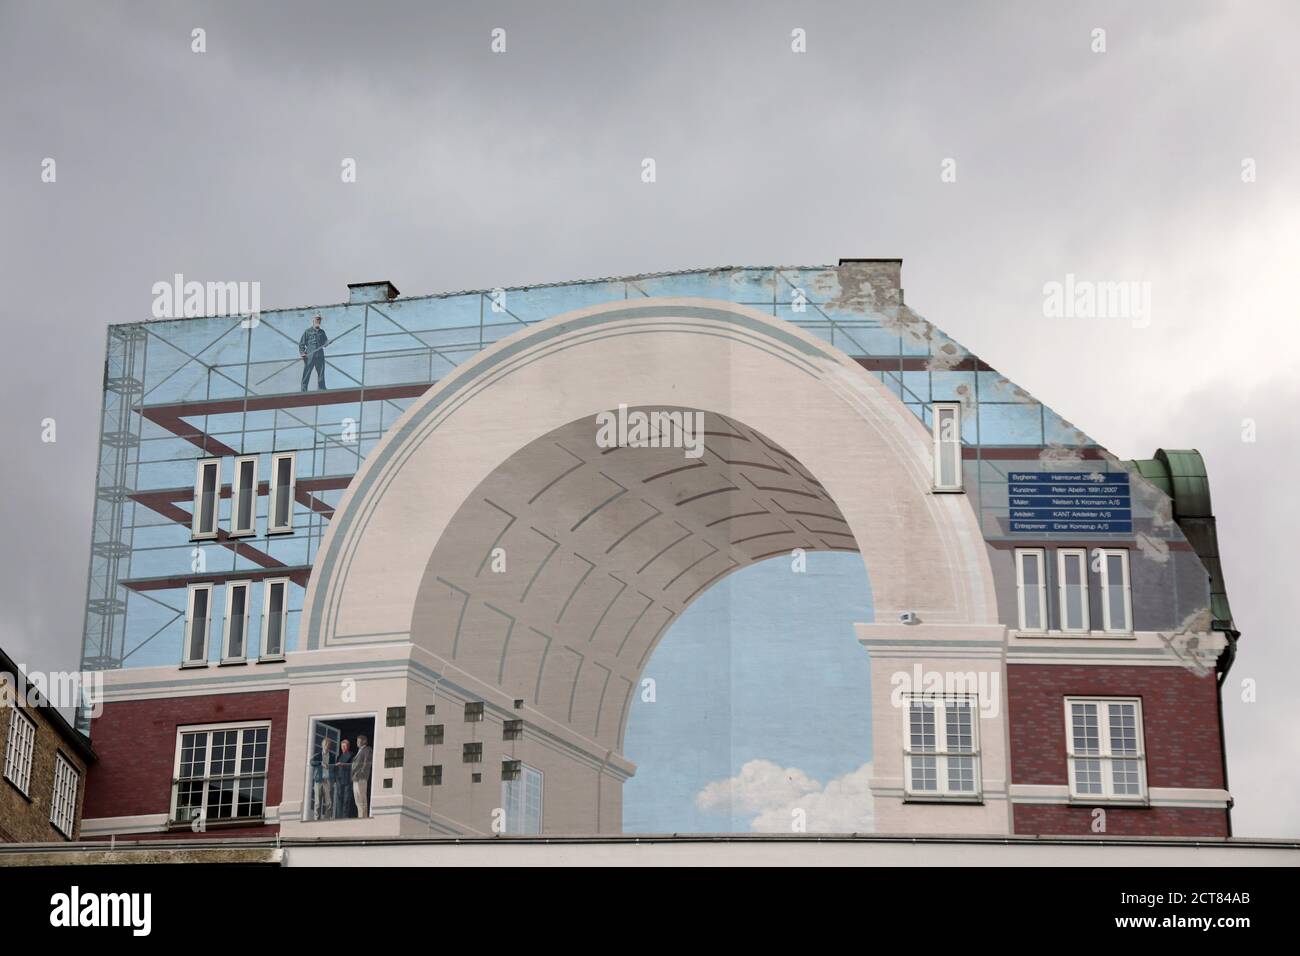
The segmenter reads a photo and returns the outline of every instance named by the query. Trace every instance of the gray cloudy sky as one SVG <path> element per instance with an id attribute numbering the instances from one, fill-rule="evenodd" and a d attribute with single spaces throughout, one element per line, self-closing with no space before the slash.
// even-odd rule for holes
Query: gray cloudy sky
<path id="1" fill-rule="evenodd" d="M 1300 5 L 1289 3 L 656 3 L 108 3 L 0 1 L 0 279 L 4 285 L 0 379 L 5 447 L 0 645 L 33 668 L 74 668 L 82 624 L 105 324 L 149 318 L 152 283 L 172 276 L 261 281 L 264 308 L 340 301 L 347 282 L 389 277 L 406 295 L 726 264 L 824 263 L 855 256 L 903 257 L 908 303 L 1122 457 L 1147 456 L 1158 446 L 1200 448 L 1209 464 L 1230 595 L 1244 638 L 1224 699 L 1238 834 L 1300 836 L 1300 640 L 1297 636 L 1297 321 Z M 1144 329 L 1122 320 L 1045 319 L 1042 286 L 1065 277 L 1151 282 L 1153 320 Z M 507 53 L 489 53 L 491 28 L 507 29 Z M 340 183 L 342 158 L 358 160 L 358 183 Z M 57 159 L 57 184 L 40 183 L 42 158 Z M 641 158 L 656 158 L 658 182 L 640 182 Z M 1240 702 L 1240 679 L 1257 680 L 1257 703 Z M 40 442 L 41 419 L 57 419 L 57 443 Z M 789 51 L 793 28 L 807 30 L 807 54 Z M 190 52 L 193 28 L 207 30 L 207 53 Z M 957 182 L 940 182 L 943 159 L 956 159 Z M 1257 422 L 1258 441 L 1242 442 L 1244 418 Z M 1106 29 L 1106 52 L 1091 51 L 1096 27 Z M 1242 182 L 1243 159 L 1255 160 L 1257 181 Z"/>

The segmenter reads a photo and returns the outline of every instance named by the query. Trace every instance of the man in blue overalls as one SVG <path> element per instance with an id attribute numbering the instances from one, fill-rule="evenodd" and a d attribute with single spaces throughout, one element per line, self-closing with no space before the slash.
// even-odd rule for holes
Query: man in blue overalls
<path id="1" fill-rule="evenodd" d="M 328 338 L 321 326 L 321 316 L 318 314 L 313 317 L 312 326 L 305 331 L 300 340 L 300 354 L 304 364 L 301 386 L 301 392 L 307 392 L 311 372 L 314 367 L 317 373 L 318 388 L 323 391 L 326 387 L 324 379 L 325 363 L 324 349 L 328 342 Z"/>

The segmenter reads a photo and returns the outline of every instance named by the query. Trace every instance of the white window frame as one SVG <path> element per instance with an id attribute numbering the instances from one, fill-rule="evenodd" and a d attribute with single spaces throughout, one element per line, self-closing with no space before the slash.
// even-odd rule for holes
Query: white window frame
<path id="1" fill-rule="evenodd" d="M 904 792 L 906 800 L 919 801 L 982 802 L 982 780 L 979 724 L 980 714 L 978 698 L 974 694 L 949 695 L 945 694 L 913 693 L 905 695 L 903 713 Z M 949 751 L 947 737 L 947 706 L 957 702 L 957 698 L 971 707 L 972 747 L 971 751 Z M 935 726 L 935 750 L 913 750 L 911 720 L 913 703 L 929 702 L 934 706 Z M 973 775 L 973 789 L 968 791 L 949 789 L 948 761 L 950 757 L 972 757 Z M 913 760 L 918 757 L 935 758 L 937 789 L 921 790 L 913 787 Z"/>
<path id="2" fill-rule="evenodd" d="M 54 783 L 51 798 L 50 823 L 62 834 L 69 839 L 74 839 L 77 803 L 79 794 L 79 770 L 61 753 L 56 752 Z"/>
<path id="3" fill-rule="evenodd" d="M 221 458 L 208 458 L 197 461 L 191 536 L 192 540 L 216 539 L 219 535 L 219 526 L 221 491 Z M 211 506 L 211 526 L 209 531 L 201 531 L 203 510 L 203 489 L 205 470 L 210 467 L 215 469 L 214 491 Z"/>
<path id="4" fill-rule="evenodd" d="M 251 580 L 228 581 L 225 588 L 225 601 L 221 664 L 243 663 L 246 661 L 248 652 L 248 625 L 251 600 Z M 232 623 L 231 612 L 235 590 L 244 591 L 244 609 L 241 636 L 239 634 L 241 653 L 232 655 L 231 637 Z"/>
<path id="5" fill-rule="evenodd" d="M 257 520 L 258 480 L 258 455 L 249 455 L 235 458 L 232 480 L 230 523 L 230 537 L 242 537 L 255 535 Z M 251 502 L 249 506 L 250 523 L 246 526 L 239 525 L 239 515 L 244 503 L 244 492 L 242 487 L 241 474 L 246 464 L 251 464 L 252 474 L 251 486 L 248 492 Z"/>
<path id="6" fill-rule="evenodd" d="M 259 661 L 277 661 L 284 660 L 289 602 L 288 598 L 291 579 L 286 577 L 264 579 L 263 585 L 263 607 L 260 644 L 259 649 Z M 280 645 L 277 653 L 272 654 L 266 651 L 271 619 L 271 596 L 274 585 L 283 585 L 283 597 L 280 614 Z"/>
<path id="7" fill-rule="evenodd" d="M 294 498 L 296 487 L 296 453 L 291 452 L 273 454 L 271 461 L 271 471 L 269 489 L 268 522 L 267 530 L 268 534 L 289 533 L 293 531 L 294 517 Z M 276 524 L 277 505 L 279 496 L 282 492 L 288 497 L 287 524 Z M 289 463 L 289 477 L 287 488 L 283 488 L 279 482 L 280 462 L 287 459 Z"/>
<path id="8" fill-rule="evenodd" d="M 220 731 L 239 731 L 239 736 L 236 746 L 236 768 L 242 763 L 245 730 L 267 729 L 266 769 L 263 773 L 246 775 L 251 778 L 259 776 L 263 777 L 262 800 L 262 813 L 259 817 L 245 816 L 220 817 L 211 822 L 245 821 L 252 825 L 257 825 L 265 820 L 268 807 L 267 803 L 271 771 L 272 722 L 267 720 L 248 721 L 179 726 L 176 733 L 169 819 L 173 824 L 188 823 L 193 819 L 178 820 L 179 784 L 183 756 L 182 747 L 185 734 L 207 734 L 204 758 L 204 771 L 202 777 L 191 777 L 186 779 L 204 781 L 198 817 L 206 821 L 209 805 L 212 752 L 212 733 Z M 237 772 L 236 779 L 242 779 L 245 775 Z"/>
<path id="9" fill-rule="evenodd" d="M 1058 602 L 1059 628 L 1062 633 L 1089 633 L 1090 629 L 1089 556 L 1086 548 L 1062 548 L 1057 550 Z M 1080 565 L 1081 605 L 1081 625 L 1077 627 L 1068 627 L 1067 575 L 1065 571 L 1067 557 L 1078 557 Z"/>
<path id="10" fill-rule="evenodd" d="M 208 583 L 189 584 L 187 591 L 187 600 L 182 652 L 182 667 L 198 667 L 207 666 L 210 651 L 213 583 Z M 195 596 L 198 591 L 206 591 L 203 645 L 203 655 L 201 659 L 190 655 L 194 617 Z"/>
<path id="11" fill-rule="evenodd" d="M 931 405 L 932 418 L 933 490 L 939 492 L 961 492 L 963 488 L 962 431 L 962 411 L 961 404 L 956 402 L 936 402 Z M 955 455 L 954 483 L 945 485 L 942 480 L 942 464 L 945 451 Z M 955 427 L 955 438 L 943 439 L 941 424 L 943 412 L 952 412 L 952 420 Z"/>
<path id="12" fill-rule="evenodd" d="M 1125 549 L 1097 549 L 1100 557 L 1100 581 L 1103 628 L 1106 633 L 1131 634 L 1133 627 L 1129 551 Z M 1125 617 L 1124 626 L 1118 628 L 1111 619 L 1110 589 L 1113 583 L 1109 580 L 1109 560 L 1112 556 L 1121 558 L 1122 580 L 1118 586 L 1122 589 L 1123 605 Z"/>
<path id="13" fill-rule="evenodd" d="M 1148 793 L 1142 699 L 1135 697 L 1067 697 L 1063 700 L 1066 737 L 1069 793 L 1072 800 L 1083 802 L 1098 802 L 1147 803 Z M 1110 730 L 1110 705 L 1126 705 L 1134 705 L 1136 754 L 1113 754 Z M 1073 726 L 1073 708 L 1074 704 L 1098 706 L 1098 754 L 1077 754 Z M 1138 794 L 1119 794 L 1115 792 L 1113 769 L 1115 760 L 1136 760 L 1138 772 Z M 1083 759 L 1099 761 L 1102 787 L 1101 794 L 1079 792 L 1076 772 L 1077 762 Z"/>
<path id="14" fill-rule="evenodd" d="M 1014 550 L 1018 609 L 1018 624 L 1021 631 L 1032 633 L 1046 633 L 1050 628 L 1047 603 L 1047 571 L 1046 550 L 1041 548 L 1026 548 Z M 1035 594 L 1031 595 L 1024 579 L 1024 559 L 1033 557 L 1038 562 L 1038 583 L 1034 588 Z M 1027 623 L 1027 608 L 1031 599 L 1037 602 L 1039 627 L 1030 627 Z"/>
<path id="15" fill-rule="evenodd" d="M 521 835 L 537 835 L 542 833 L 544 825 L 545 772 L 520 761 L 520 778 L 515 781 L 501 781 L 501 805 L 505 816 L 506 834 Z M 522 829 L 518 830 L 512 829 L 510 825 L 511 817 L 510 794 L 511 784 L 518 784 L 521 792 L 521 804 L 520 815 L 522 822 L 526 824 L 527 810 L 527 785 L 530 773 L 536 776 L 537 784 L 537 824 L 538 828 L 534 833 Z M 515 758 L 503 756 L 502 763 Z"/>
<path id="16" fill-rule="evenodd" d="M 4 775 L 23 795 L 29 795 L 34 755 L 34 748 L 38 724 L 15 705 L 10 708 L 11 717 L 5 756 Z"/>

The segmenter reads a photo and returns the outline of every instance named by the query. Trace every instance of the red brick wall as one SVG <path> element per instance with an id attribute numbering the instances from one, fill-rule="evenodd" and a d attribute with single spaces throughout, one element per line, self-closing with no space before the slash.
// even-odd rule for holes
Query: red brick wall
<path id="1" fill-rule="evenodd" d="M 248 693 L 181 697 L 105 703 L 101 716 L 92 721 L 91 739 L 99 760 L 89 773 L 84 811 L 86 819 L 169 813 L 172 775 L 174 771 L 177 728 L 187 725 L 263 720 L 271 720 L 268 760 L 267 806 L 278 806 L 282 799 L 282 775 L 285 750 L 288 698 L 287 690 Z M 222 831 L 223 835 L 236 835 L 234 831 Z"/>
<path id="2" fill-rule="evenodd" d="M 1222 742 L 1219 734 L 1217 689 L 1213 675 L 1199 676 L 1180 666 L 1007 665 L 1010 729 L 1011 781 L 1016 784 L 1068 784 L 1064 696 L 1125 696 L 1141 698 L 1148 787 L 1223 789 Z M 1227 836 L 1227 811 L 1216 809 L 1107 807 L 1107 834 Z M 1014 828 L 1017 833 L 1090 834 L 1091 807 L 1017 804 L 1014 809 Z"/>

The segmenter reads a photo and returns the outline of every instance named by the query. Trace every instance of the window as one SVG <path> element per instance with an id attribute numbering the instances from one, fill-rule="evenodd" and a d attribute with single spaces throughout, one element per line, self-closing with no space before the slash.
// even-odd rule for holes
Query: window
<path id="1" fill-rule="evenodd" d="M 72 840 L 74 835 L 79 776 L 78 771 L 62 754 L 56 754 L 54 785 L 51 802 L 50 822 L 65 836 Z"/>
<path id="2" fill-rule="evenodd" d="M 255 533 L 257 491 L 257 456 L 235 458 L 235 473 L 233 482 L 230 536 L 250 535 Z"/>
<path id="3" fill-rule="evenodd" d="M 440 724 L 436 725 L 429 725 L 425 727 L 425 736 L 424 740 L 426 745 L 436 745 L 444 743 L 445 735 L 445 725 Z"/>
<path id="4" fill-rule="evenodd" d="M 961 491 L 963 486 L 962 473 L 961 406 L 956 403 L 935 403 L 932 407 L 934 478 L 934 491 Z"/>
<path id="5" fill-rule="evenodd" d="M 980 790 L 977 699 L 972 695 L 931 695 L 915 694 L 908 697 L 908 717 L 905 732 L 905 790 L 908 797 L 956 798 L 978 799 Z"/>
<path id="6" fill-rule="evenodd" d="M 521 779 L 522 769 L 522 762 L 518 760 L 503 758 L 501 769 L 501 779 L 504 781 L 512 781 Z"/>
<path id="7" fill-rule="evenodd" d="M 405 727 L 406 707 L 389 707 L 386 711 L 386 726 L 391 727 Z"/>
<path id="8" fill-rule="evenodd" d="M 429 765 L 423 767 L 423 774 L 422 781 L 424 786 L 440 786 L 442 783 L 442 765 Z"/>
<path id="9" fill-rule="evenodd" d="M 481 742 L 469 742 L 463 744 L 463 763 L 482 763 L 483 747 Z"/>
<path id="10" fill-rule="evenodd" d="M 205 459 L 198 462 L 194 494 L 194 508 L 192 526 L 192 538 L 216 538 L 218 533 L 217 520 L 218 506 L 220 494 L 220 459 Z"/>
<path id="11" fill-rule="evenodd" d="M 182 728 L 178 731 L 171 818 L 175 823 L 191 823 L 195 821 L 260 820 L 264 813 L 270 725 L 249 723 L 227 726 Z"/>
<path id="12" fill-rule="evenodd" d="M 250 582 L 230 582 L 226 587 L 226 614 L 223 638 L 222 663 L 243 662 L 247 656 L 248 606 Z"/>
<path id="13" fill-rule="evenodd" d="M 522 835 L 542 833 L 543 772 L 521 763 L 518 768 L 519 777 L 502 781 L 502 806 L 505 811 L 505 833 Z"/>
<path id="14" fill-rule="evenodd" d="M 208 654 L 208 634 L 210 625 L 212 584 L 191 584 L 188 589 L 188 595 L 183 666 L 206 666 Z"/>
<path id="15" fill-rule="evenodd" d="M 285 578 L 266 579 L 264 590 L 264 602 L 262 626 L 261 660 L 279 660 L 284 658 L 284 640 L 287 617 L 287 599 L 289 579 Z"/>
<path id="16" fill-rule="evenodd" d="M 1129 571 L 1128 551 L 1121 549 L 1099 549 L 1100 562 L 1102 610 L 1104 631 L 1114 633 L 1129 633 L 1132 629 L 1131 594 Z"/>
<path id="17" fill-rule="evenodd" d="M 481 700 L 477 702 L 467 702 L 464 706 L 464 720 L 467 722 L 479 722 L 484 720 L 484 704 Z"/>
<path id="18" fill-rule="evenodd" d="M 1145 765 L 1140 699 L 1100 699 L 1066 698 L 1065 709 L 1068 756 L 1069 791 L 1072 797 L 1087 799 L 1093 798 L 1143 800 L 1146 794 Z"/>
<path id="19" fill-rule="evenodd" d="M 293 528 L 293 504 L 295 492 L 296 473 L 295 454 L 291 452 L 274 455 L 272 459 L 272 468 L 270 488 L 270 502 L 268 512 L 268 533 L 278 533 L 291 532 Z"/>
<path id="20" fill-rule="evenodd" d="M 503 721 L 503 740 L 517 740 L 522 738 L 523 734 L 523 719 L 508 719 Z"/>
<path id="21" fill-rule="evenodd" d="M 404 748 L 386 748 L 384 752 L 384 766 L 386 769 L 391 768 L 402 768 L 404 760 Z"/>
<path id="22" fill-rule="evenodd" d="M 1085 549 L 1061 549 L 1057 551 L 1060 600 L 1060 630 L 1068 632 L 1087 632 L 1089 628 L 1089 603 L 1087 577 L 1087 553 Z"/>
<path id="23" fill-rule="evenodd" d="M 1017 575 L 1017 589 L 1019 616 L 1019 628 L 1023 631 L 1046 631 L 1047 625 L 1045 562 L 1045 551 L 1041 549 L 1016 549 L 1015 556 Z"/>
<path id="24" fill-rule="evenodd" d="M 12 717 L 6 750 L 4 773 L 5 778 L 12 782 L 23 794 L 28 794 L 30 784 L 36 728 L 36 724 L 15 706 L 11 710 Z"/>

